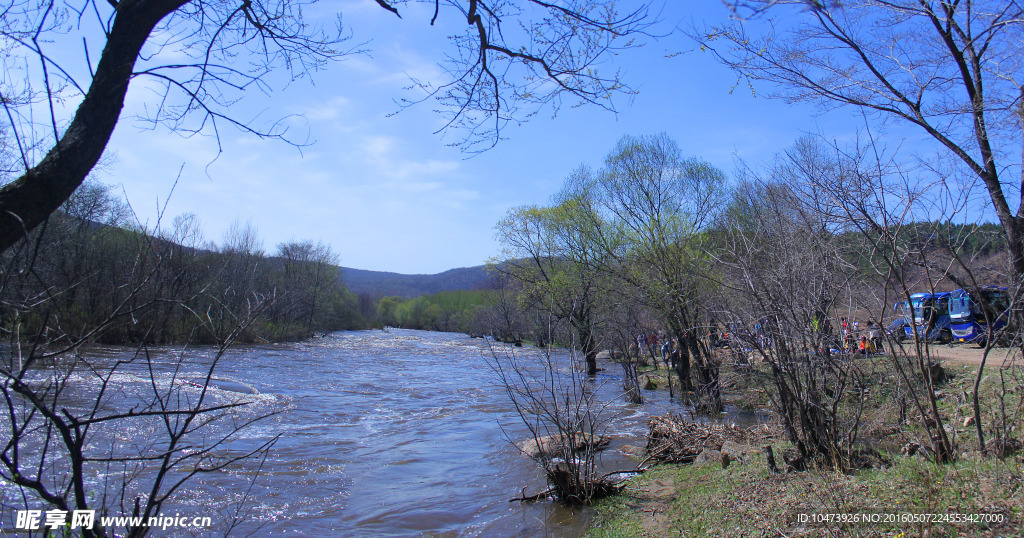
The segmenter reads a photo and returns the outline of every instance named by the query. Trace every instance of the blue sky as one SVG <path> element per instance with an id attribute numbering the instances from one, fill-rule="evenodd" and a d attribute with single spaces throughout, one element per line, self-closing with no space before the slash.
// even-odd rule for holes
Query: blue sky
<path id="1" fill-rule="evenodd" d="M 499 252 L 492 227 L 512 206 L 546 202 L 573 169 L 584 163 L 599 165 L 620 136 L 666 132 L 676 140 L 685 153 L 706 159 L 731 174 L 738 157 L 752 163 L 764 162 L 808 131 L 842 139 L 852 136 L 862 122 L 852 110 L 818 115 L 812 106 L 796 106 L 756 96 L 730 72 L 678 32 L 615 58 L 615 63 L 639 95 L 615 100 L 618 115 L 592 107 L 564 108 L 555 116 L 547 109 L 521 126 L 509 126 L 499 146 L 473 158 L 448 145 L 458 133 L 445 137 L 433 134 L 443 123 L 429 102 L 397 113 L 396 99 L 416 96 L 403 90 L 410 76 L 435 80 L 441 75 L 437 63 L 446 45 L 442 29 L 429 27 L 429 13 L 408 8 L 400 21 L 370 0 L 331 2 L 332 10 L 340 5 L 355 42 L 369 41 L 370 54 L 353 56 L 318 73 L 312 81 L 297 81 L 266 96 L 252 92 L 235 109 L 241 117 L 273 118 L 297 113 L 304 118 L 290 120 L 296 128 L 306 128 L 313 144 L 300 150 L 279 141 L 260 140 L 227 127 L 222 130 L 223 153 L 218 157 L 215 144 L 209 137 L 182 138 L 163 129 L 149 130 L 124 116 L 110 144 L 111 163 L 96 175 L 100 181 L 122 188 L 141 221 L 154 225 L 158 211 L 178 179 L 166 208 L 165 225 L 175 214 L 196 213 L 207 239 L 218 243 L 232 222 L 255 224 L 268 252 L 283 241 L 308 239 L 325 241 L 338 254 L 342 265 L 363 269 L 411 273 L 434 273 L 453 268 L 481 264 Z M 719 0 L 671 1 L 662 16 L 667 26 L 727 18 L 729 12 Z M 140 83 L 130 90 L 126 113 L 151 104 L 152 97 Z"/>

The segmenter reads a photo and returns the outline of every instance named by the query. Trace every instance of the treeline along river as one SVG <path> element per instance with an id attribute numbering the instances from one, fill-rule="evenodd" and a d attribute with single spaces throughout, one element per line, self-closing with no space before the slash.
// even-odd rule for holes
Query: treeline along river
<path id="1" fill-rule="evenodd" d="M 264 460 L 250 460 L 232 470 L 194 478 L 162 513 L 212 517 L 219 527 L 235 516 L 240 521 L 231 535 L 295 533 L 306 535 L 406 535 L 422 533 L 449 535 L 576 535 L 590 524 L 587 510 L 570 511 L 549 503 L 509 503 L 524 490 L 531 494 L 546 487 L 541 469 L 509 442 L 529 437 L 492 366 L 492 353 L 512 353 L 512 347 L 491 348 L 486 340 L 451 333 L 393 330 L 336 333 L 302 343 L 241 347 L 230 350 L 217 366 L 211 394 L 216 402 L 246 401 L 245 415 L 273 414 L 245 431 L 231 448 L 242 451 L 281 434 Z M 603 469 L 629 469 L 635 464 L 616 449 L 625 443 L 643 445 L 647 415 L 686 408 L 668 400 L 666 391 L 645 391 L 646 404 L 628 404 L 622 395 L 619 369 L 610 362 L 591 382 L 604 409 L 605 432 L 615 439 L 602 454 Z M 213 350 L 193 350 L 185 371 L 173 372 L 175 349 L 155 349 L 157 366 L 165 356 L 167 366 L 156 370 L 157 383 L 167 383 L 174 374 L 184 394 L 197 393 Z M 115 378 L 124 394 L 148 390 L 150 374 L 127 369 Z M 97 348 L 89 351 L 93 360 L 115 360 L 131 353 L 127 348 Z M 526 364 L 542 356 L 543 350 L 527 347 L 513 349 Z M 149 432 L 125 431 L 120 441 L 137 442 Z M 94 381 L 83 374 L 78 387 L 85 395 Z M 259 475 L 251 489 L 247 479 Z"/>

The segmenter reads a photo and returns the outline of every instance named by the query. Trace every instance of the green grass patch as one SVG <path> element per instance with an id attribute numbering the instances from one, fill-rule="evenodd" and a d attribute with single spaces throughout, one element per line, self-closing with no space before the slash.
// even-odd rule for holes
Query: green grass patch
<path id="1" fill-rule="evenodd" d="M 718 462 L 695 465 L 661 465 L 635 480 L 622 495 L 600 501 L 595 507 L 598 513 L 588 535 L 597 537 L 616 536 L 881 536 L 1014 536 L 1024 534 L 1022 457 L 1001 460 L 966 458 L 950 465 L 936 465 L 919 457 L 895 458 L 889 468 L 867 470 L 850 475 L 826 471 L 774 474 L 768 472 L 763 454 L 754 454 L 744 463 L 734 463 L 724 470 Z M 1001 519 L 993 522 L 947 521 L 913 521 L 921 517 L 961 519 L 977 516 Z M 878 522 L 838 521 L 841 517 L 879 518 Z M 827 518 L 836 513 L 836 520 L 814 522 L 814 516 Z"/>

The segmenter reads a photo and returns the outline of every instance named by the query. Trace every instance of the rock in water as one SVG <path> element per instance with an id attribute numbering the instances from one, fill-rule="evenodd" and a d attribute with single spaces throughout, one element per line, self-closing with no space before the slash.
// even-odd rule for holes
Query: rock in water
<path id="1" fill-rule="evenodd" d="M 588 433 L 580 433 L 570 436 L 543 436 L 518 442 L 516 446 L 526 455 L 532 458 L 548 457 L 560 455 L 568 444 L 573 444 L 571 451 L 576 452 L 591 448 L 595 450 L 600 450 L 609 444 L 610 440 L 607 436 L 594 436 Z"/>

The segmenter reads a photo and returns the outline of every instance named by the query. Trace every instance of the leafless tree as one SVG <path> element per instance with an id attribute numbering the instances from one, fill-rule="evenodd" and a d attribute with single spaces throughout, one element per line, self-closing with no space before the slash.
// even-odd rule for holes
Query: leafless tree
<path id="1" fill-rule="evenodd" d="M 159 514 L 185 485 L 203 474 L 217 473 L 268 450 L 275 439 L 235 445 L 242 433 L 267 415 L 249 408 L 246 399 L 227 399 L 211 385 L 213 375 L 228 346 L 264 306 L 264 298 L 253 294 L 244 312 L 235 312 L 239 322 L 205 361 L 197 360 L 188 346 L 176 353 L 153 353 L 145 343 L 114 358 L 90 354 L 90 344 L 119 324 L 143 323 L 152 318 L 147 314 L 166 300 L 152 293 L 165 262 L 158 240 L 145 235 L 132 264 L 119 274 L 129 277 L 120 282 L 116 302 L 106 316 L 93 321 L 81 332 L 70 334 L 62 329 L 59 300 L 70 289 L 47 284 L 44 274 L 34 266 L 34 258 L 16 248 L 6 253 L 4 278 L 0 285 L 1 332 L 4 344 L 0 351 L 0 387 L 4 405 L 0 426 L 7 434 L 0 447 L 0 477 L 17 490 L 19 499 L 5 498 L 4 509 L 95 510 L 99 516 L 118 514 L 148 518 Z M 85 536 L 143 536 L 149 532 L 148 526 L 130 526 L 124 529 L 104 528 L 98 517 L 92 527 L 79 530 Z M 215 321 L 208 312 L 192 311 L 195 331 L 208 330 Z M 34 240 L 36 250 L 46 239 L 41 235 Z M 84 274 L 83 279 L 97 278 L 99 274 Z"/>
<path id="2" fill-rule="evenodd" d="M 227 124 L 256 136 L 304 142 L 290 137 L 284 122 L 260 125 L 232 115 L 231 108 L 246 91 L 268 92 L 276 83 L 310 75 L 335 60 L 362 49 L 350 44 L 339 19 L 328 25 L 308 18 L 312 0 L 267 0 L 228 2 L 197 0 L 89 0 L 76 4 L 30 0 L 13 0 L 0 9 L 0 50 L 4 50 L 0 96 L 4 111 L 5 145 L 17 166 L 16 179 L 0 188 L 0 252 L 37 227 L 69 197 L 99 160 L 119 119 L 129 87 L 143 79 L 156 93 L 144 120 L 186 136 L 200 132 L 217 136 Z M 643 4 L 630 12 L 620 12 L 613 2 L 592 0 L 491 2 L 482 0 L 435 0 L 431 25 L 443 16 L 465 21 L 467 32 L 454 36 L 454 50 L 445 60 L 450 79 L 440 87 L 428 89 L 448 113 L 448 126 L 464 129 L 468 148 L 496 143 L 506 122 L 522 119 L 542 106 L 559 106 L 565 99 L 611 107 L 610 96 L 629 91 L 616 74 L 606 74 L 599 66 L 619 48 L 633 46 L 652 22 Z M 399 15 L 404 2 L 377 1 L 381 7 Z"/>
<path id="3" fill-rule="evenodd" d="M 737 327 L 732 344 L 750 349 L 755 357 L 768 366 L 774 406 L 789 438 L 799 452 L 794 468 L 822 461 L 839 471 L 850 468 L 863 409 L 863 397 L 855 391 L 863 385 L 864 375 L 833 331 L 832 314 L 843 301 L 852 271 L 840 247 L 840 239 L 826 229 L 822 219 L 804 207 L 796 192 L 787 185 L 789 179 L 770 175 L 764 178 L 751 178 L 737 189 L 726 231 L 721 240 L 722 288 L 727 297 L 725 317 Z"/>
<path id="4" fill-rule="evenodd" d="M 921 290 L 934 293 L 952 285 L 978 291 L 982 284 L 974 275 L 978 268 L 963 245 L 963 237 L 941 240 L 925 219 L 938 216 L 940 221 L 950 222 L 966 218 L 966 193 L 958 193 L 945 197 L 936 197 L 934 188 L 905 170 L 881 148 L 869 140 L 867 144 L 843 148 L 811 137 L 800 141 L 784 158 L 795 189 L 800 192 L 807 207 L 821 217 L 834 232 L 848 234 L 860 248 L 858 278 L 866 280 L 862 289 L 879 290 L 875 293 L 862 293 L 854 303 L 857 310 L 869 313 L 879 326 L 884 326 L 888 307 L 895 301 L 909 301 L 911 294 Z M 888 340 L 887 351 L 895 370 L 907 388 L 930 439 L 934 458 L 944 462 L 957 458 L 953 443 L 943 426 L 946 422 L 938 406 L 936 393 L 938 382 L 930 330 L 921 330 L 914 324 L 909 346 L 902 342 L 902 336 Z M 978 386 L 985 372 L 988 355 L 987 351 L 976 373 L 973 401 L 976 421 L 981 422 Z M 980 426 L 977 430 L 980 448 L 984 449 L 984 437 Z"/>
<path id="5" fill-rule="evenodd" d="M 315 243 L 306 241 L 283 243 L 278 246 L 278 256 L 282 263 L 282 279 L 277 283 L 283 300 L 289 303 L 288 307 L 296 311 L 299 318 L 305 322 L 307 336 L 311 336 L 320 328 L 314 325 L 318 310 L 318 301 L 322 301 L 328 290 L 335 288 L 339 277 L 337 264 L 338 256 L 334 254 L 329 246 L 321 242 Z"/>
<path id="6" fill-rule="evenodd" d="M 597 463 L 598 452 L 608 441 L 603 435 L 602 404 L 597 400 L 592 378 L 584 375 L 576 366 L 576 360 L 571 354 L 564 358 L 547 347 L 539 356 L 492 350 L 492 366 L 528 432 L 530 438 L 516 445 L 543 467 L 550 488 L 544 493 L 520 499 L 542 498 L 551 495 L 568 504 L 587 504 L 617 489 L 598 474 Z"/>
<path id="7" fill-rule="evenodd" d="M 656 369 L 658 359 L 656 350 L 649 350 L 637 343 L 637 335 L 650 334 L 655 330 L 643 322 L 645 311 L 632 296 L 634 290 L 626 289 L 616 295 L 610 314 L 610 319 L 604 330 L 606 334 L 603 340 L 608 342 L 608 347 L 611 354 L 610 358 L 619 364 L 623 372 L 622 385 L 627 401 L 641 405 L 644 401 L 638 368 L 652 363 L 648 361 L 648 353 L 654 352 L 650 357 Z"/>
<path id="8" fill-rule="evenodd" d="M 512 341 L 516 338 L 522 339 L 522 335 L 533 333 L 539 346 L 544 348 L 547 344 L 547 328 L 532 327 L 528 320 L 528 315 L 520 301 L 520 294 L 521 290 L 519 284 L 513 279 L 501 274 L 497 266 L 492 265 L 489 269 L 492 273 L 494 295 L 492 299 L 478 310 L 473 332 L 480 335 L 491 335 L 500 341 Z"/>
<path id="9" fill-rule="evenodd" d="M 1024 280 L 1024 197 L 1014 201 L 1010 196 L 1024 196 L 1020 143 L 1024 114 L 1024 65 L 1019 50 L 1024 32 L 1024 6 L 1020 2 L 979 0 L 905 1 L 864 0 L 790 5 L 768 0 L 743 4 L 764 10 L 757 23 L 737 22 L 693 32 L 699 43 L 753 84 L 769 81 L 768 95 L 792 101 L 815 101 L 827 108 L 849 106 L 883 120 L 897 120 L 909 124 L 936 141 L 948 156 L 981 183 L 1006 237 L 1010 286 L 1019 287 Z"/>
<path id="10" fill-rule="evenodd" d="M 238 323 L 234 313 L 243 311 L 252 294 L 259 290 L 268 296 L 268 304 L 264 312 L 273 316 L 276 294 L 266 291 L 273 285 L 267 281 L 267 274 L 271 269 L 256 228 L 250 223 L 233 222 L 227 231 L 218 251 L 219 255 L 213 263 L 212 271 L 217 284 L 211 287 L 207 293 L 211 298 L 211 308 L 207 309 L 214 321 L 212 325 L 212 335 L 215 340 L 222 338 Z"/>

